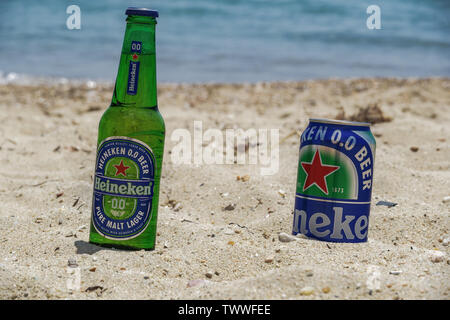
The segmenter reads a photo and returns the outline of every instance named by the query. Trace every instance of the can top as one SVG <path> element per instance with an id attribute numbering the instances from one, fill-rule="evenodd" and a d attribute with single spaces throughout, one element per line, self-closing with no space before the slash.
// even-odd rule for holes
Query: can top
<path id="1" fill-rule="evenodd" d="M 125 13 L 127 15 L 133 15 L 142 16 L 155 17 L 153 18 L 159 17 L 159 15 L 158 11 L 145 8 L 133 7 L 128 7 Z"/>
<path id="2" fill-rule="evenodd" d="M 309 121 L 312 122 L 324 123 L 341 125 L 356 126 L 370 127 L 370 123 L 365 122 L 361 122 L 342 120 L 329 119 L 317 118 L 310 118 Z"/>

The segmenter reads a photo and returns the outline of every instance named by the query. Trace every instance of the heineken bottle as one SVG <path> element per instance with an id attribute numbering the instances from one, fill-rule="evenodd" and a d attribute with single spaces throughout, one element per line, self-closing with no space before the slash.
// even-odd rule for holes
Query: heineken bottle
<path id="1" fill-rule="evenodd" d="M 101 245 L 134 249 L 151 249 L 155 247 L 159 191 L 165 133 L 165 125 L 157 105 L 156 61 L 155 50 L 155 31 L 157 11 L 131 7 L 126 10 L 127 22 L 118 72 L 111 104 L 102 117 L 99 124 L 97 152 L 95 167 L 90 235 L 90 242 Z"/>

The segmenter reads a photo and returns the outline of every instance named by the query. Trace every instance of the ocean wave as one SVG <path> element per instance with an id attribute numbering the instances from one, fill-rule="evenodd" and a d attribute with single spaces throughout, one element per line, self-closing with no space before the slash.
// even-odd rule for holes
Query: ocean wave
<path id="1" fill-rule="evenodd" d="M 20 73 L 12 72 L 5 72 L 0 69 L 0 85 L 14 84 L 23 85 L 33 86 L 50 85 L 61 85 L 68 84 L 81 85 L 85 85 L 89 88 L 95 88 L 98 84 L 107 85 L 111 85 L 112 83 L 108 81 L 101 81 L 89 79 L 71 79 L 63 77 L 38 76 Z"/>

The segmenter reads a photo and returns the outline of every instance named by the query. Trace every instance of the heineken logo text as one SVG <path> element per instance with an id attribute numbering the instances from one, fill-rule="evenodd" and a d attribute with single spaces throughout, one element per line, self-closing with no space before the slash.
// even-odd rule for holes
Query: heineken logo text
<path id="1" fill-rule="evenodd" d="M 95 176 L 94 190 L 99 191 L 106 194 L 126 196 L 152 196 L 152 182 L 146 181 L 137 181 L 129 182 L 122 180 Z"/>
<path id="2" fill-rule="evenodd" d="M 341 240 L 345 237 L 346 240 L 352 240 L 356 237 L 361 240 L 365 239 L 367 235 L 368 219 L 367 215 L 361 215 L 355 220 L 355 215 L 343 215 L 344 211 L 343 207 L 333 207 L 333 216 L 319 212 L 311 214 L 308 221 L 308 215 L 306 211 L 296 209 L 294 215 L 294 232 L 298 233 L 299 232 L 306 235 L 310 233 L 314 236 L 319 238 L 323 238 L 328 236 L 332 239 L 337 240 Z M 354 223 L 352 228 L 350 223 Z M 353 228 L 354 234 L 352 231 Z"/>
<path id="3" fill-rule="evenodd" d="M 98 168 L 103 170 L 104 165 L 107 160 L 112 157 L 121 156 L 127 156 L 138 162 L 143 171 L 143 175 L 149 173 L 149 164 L 143 155 L 142 155 L 133 149 L 128 149 L 124 147 L 112 147 L 104 150 L 98 157 Z"/>
<path id="4" fill-rule="evenodd" d="M 137 91 L 138 78 L 139 72 L 139 66 L 140 62 L 138 62 L 130 61 L 128 77 L 127 92 L 127 94 L 132 95 L 136 95 Z"/>

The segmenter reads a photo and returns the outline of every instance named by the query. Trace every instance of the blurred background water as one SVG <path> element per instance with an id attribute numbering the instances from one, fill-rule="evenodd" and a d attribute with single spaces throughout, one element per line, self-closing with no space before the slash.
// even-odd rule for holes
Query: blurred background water
<path id="1" fill-rule="evenodd" d="M 392 1 L 368 0 L 278 0 L 162 0 L 144 1 L 94 0 L 61 1 L 43 0 L 0 0 L 0 78 L 7 79 L 17 78 L 16 74 L 43 77 L 62 77 L 72 79 L 115 80 L 125 28 L 125 9 L 129 6 L 139 6 L 157 9 L 160 14 L 157 27 L 158 80 L 164 82 L 227 82 L 296 80 L 337 77 L 341 78 L 382 76 L 393 77 L 450 76 L 450 0 L 400 0 Z M 381 7 L 381 30 L 369 30 L 366 25 L 367 16 L 366 9 L 371 3 Z M 81 30 L 68 30 L 66 8 L 74 3 L 81 8 Z"/>

